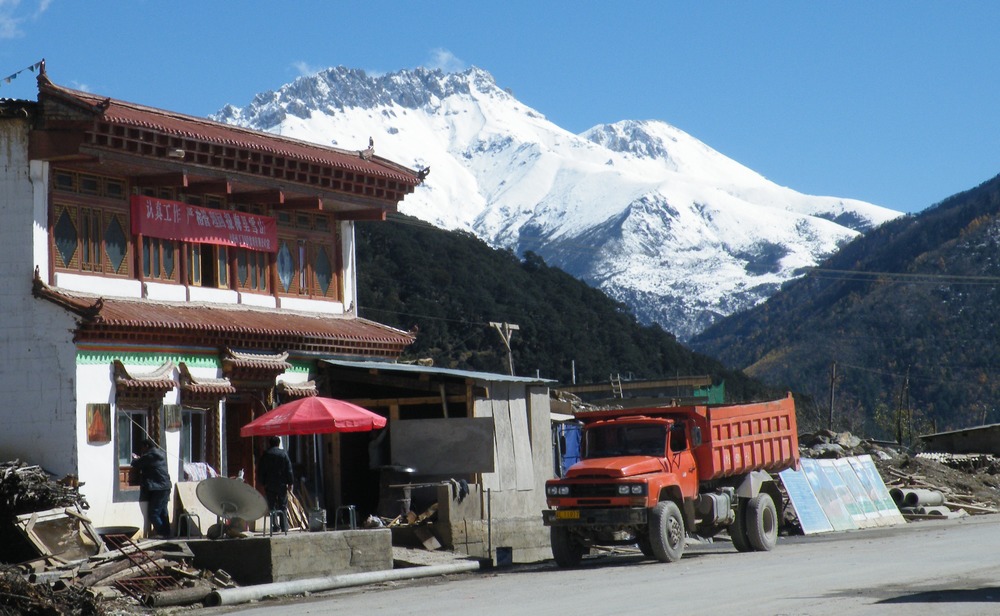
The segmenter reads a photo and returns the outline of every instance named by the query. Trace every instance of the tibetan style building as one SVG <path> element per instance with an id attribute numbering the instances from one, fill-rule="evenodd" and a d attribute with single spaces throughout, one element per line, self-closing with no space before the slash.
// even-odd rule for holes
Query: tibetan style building
<path id="1" fill-rule="evenodd" d="M 42 65 L 37 101 L 0 99 L 0 254 L 3 365 L 0 379 L 5 395 L 0 455 L 37 464 L 57 476 L 78 475 L 95 526 L 142 525 L 142 508 L 129 461 L 139 442 L 149 435 L 166 450 L 173 479 L 212 472 L 254 480 L 261 439 L 240 438 L 239 428 L 280 402 L 317 393 L 314 376 L 321 361 L 395 360 L 412 341 L 411 334 L 357 317 L 354 220 L 381 220 L 423 181 L 422 174 L 373 155 L 371 149 L 347 152 L 60 87 L 49 81 Z M 306 439 L 290 448 L 300 471 L 313 454 Z"/>

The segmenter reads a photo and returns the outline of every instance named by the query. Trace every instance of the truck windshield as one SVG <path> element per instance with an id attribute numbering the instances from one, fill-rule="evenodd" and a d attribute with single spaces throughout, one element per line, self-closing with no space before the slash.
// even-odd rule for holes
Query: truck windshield
<path id="1" fill-rule="evenodd" d="M 644 455 L 661 457 L 665 455 L 666 425 L 644 425 L 635 424 L 631 425 L 618 425 L 596 426 L 585 430 L 583 458 L 597 458 L 630 455 Z"/>

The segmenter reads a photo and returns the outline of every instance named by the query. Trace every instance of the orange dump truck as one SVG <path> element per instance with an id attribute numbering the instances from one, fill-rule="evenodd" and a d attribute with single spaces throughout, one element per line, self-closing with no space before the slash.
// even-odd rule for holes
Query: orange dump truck
<path id="1" fill-rule="evenodd" d="M 771 550 L 777 542 L 781 496 L 772 473 L 799 466 L 795 405 L 790 393 L 786 398 L 769 402 L 714 406 L 680 406 L 622 409 L 576 413 L 576 417 L 584 422 L 581 444 L 581 461 L 569 468 L 563 477 L 546 482 L 547 510 L 543 511 L 544 524 L 550 527 L 553 556 L 559 566 L 576 566 L 590 546 L 637 545 L 646 556 L 667 563 L 681 558 L 687 533 L 708 538 L 726 529 L 738 551 Z"/>

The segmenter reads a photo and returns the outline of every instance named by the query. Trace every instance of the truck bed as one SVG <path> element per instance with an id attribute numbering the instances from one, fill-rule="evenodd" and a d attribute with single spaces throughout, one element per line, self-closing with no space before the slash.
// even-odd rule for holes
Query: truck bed
<path id="1" fill-rule="evenodd" d="M 790 395 L 783 399 L 768 402 L 698 408 L 703 412 L 708 425 L 708 433 L 703 438 L 703 445 L 695 449 L 699 472 L 699 479 L 704 481 L 741 474 L 756 470 L 778 471 L 798 466 L 799 457 L 795 409 L 793 399 Z"/>

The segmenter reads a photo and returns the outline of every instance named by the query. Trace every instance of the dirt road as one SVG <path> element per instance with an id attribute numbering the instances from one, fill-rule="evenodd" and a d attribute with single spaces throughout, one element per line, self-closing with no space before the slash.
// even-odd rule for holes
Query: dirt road
<path id="1" fill-rule="evenodd" d="M 955 616 L 1000 614 L 1000 514 L 951 520 L 913 522 L 902 527 L 781 539 L 773 552 L 739 554 L 726 542 L 690 546 L 681 562 L 663 565 L 625 554 L 590 558 L 579 569 L 559 570 L 550 562 L 479 573 L 343 590 L 319 596 L 197 611 L 199 615 L 229 613 L 306 616 L 312 614 L 397 614 L 439 616 L 443 614 L 474 613 L 478 616 L 521 614 L 543 615 L 682 614 L 800 615 L 941 615 Z"/>

